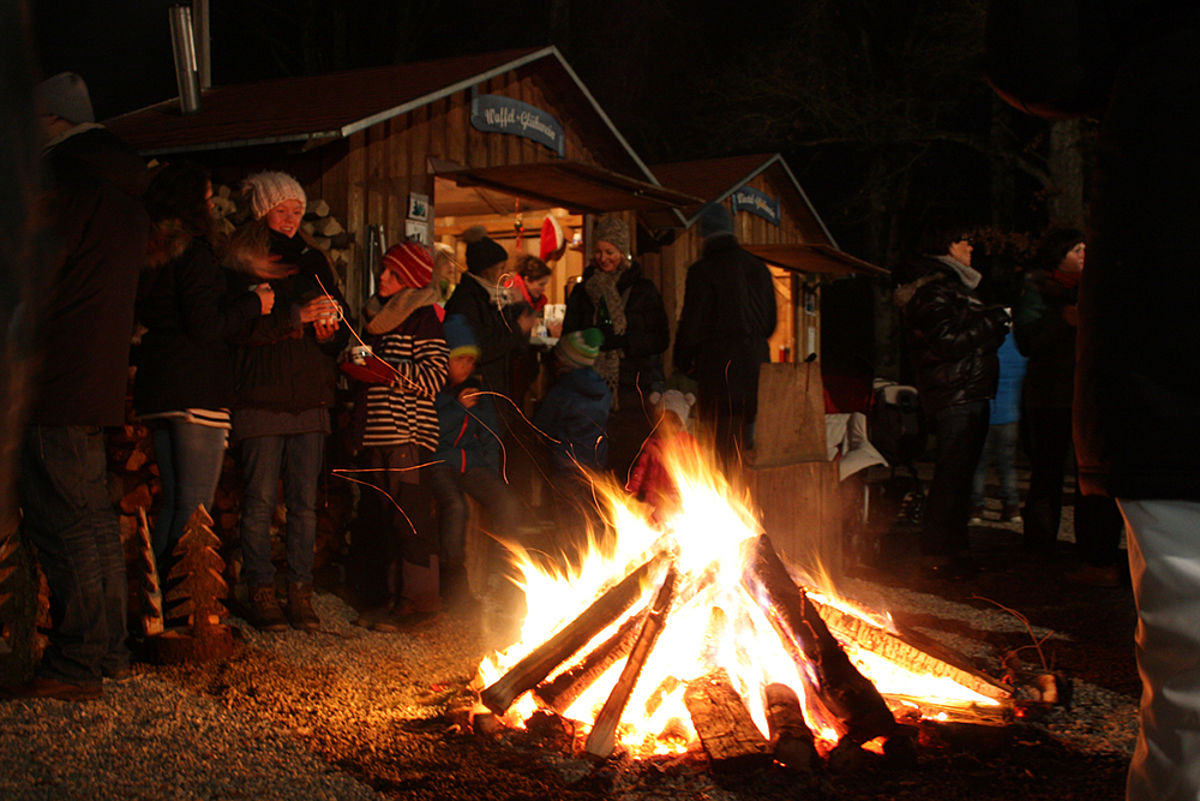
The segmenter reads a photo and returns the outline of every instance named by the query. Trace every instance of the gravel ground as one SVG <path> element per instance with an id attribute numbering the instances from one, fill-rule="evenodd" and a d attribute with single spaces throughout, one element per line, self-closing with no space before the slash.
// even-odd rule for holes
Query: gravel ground
<path id="1" fill-rule="evenodd" d="M 1138 683 L 1131 645 L 1135 619 L 1129 588 L 1073 587 L 1061 579 L 1072 565 L 1070 514 L 1066 514 L 1060 555 L 1031 564 L 1018 553 L 1019 526 L 990 520 L 972 528 L 972 550 L 985 570 L 971 581 L 929 583 L 917 570 L 915 527 L 892 523 L 871 526 L 869 554 L 853 563 L 843 590 L 963 655 L 984 671 L 999 676 L 1003 654 L 1032 643 L 1026 624 L 1000 604 L 1026 617 L 1054 670 L 1070 680 L 1071 704 L 1007 727 L 933 726 L 921 728 L 915 765 L 899 767 L 855 759 L 810 776 L 775 769 L 755 776 L 712 777 L 698 753 L 633 763 L 620 757 L 598 763 L 571 757 L 552 733 L 503 732 L 490 738 L 461 732 L 447 717 L 484 654 L 503 645 L 512 622 L 489 604 L 444 615 L 436 624 L 412 634 L 379 634 L 349 624 L 355 614 L 330 581 L 314 600 L 324 627 L 317 633 L 260 634 L 239 621 L 245 645 L 232 659 L 195 666 L 136 665 L 133 679 L 106 683 L 103 700 L 78 705 L 49 700 L 0 703 L 0 798 L 16 801 L 40 799 L 478 799 L 690 799 L 710 801 L 797 799 L 964 801 L 1027 799 L 1107 801 L 1123 798 L 1124 771 L 1135 741 Z M 1033 670 L 1033 652 L 1024 650 L 1024 665 Z"/>
<path id="2" fill-rule="evenodd" d="M 874 798 L 908 799 L 1120 798 L 1124 769 L 1136 733 L 1134 696 L 1076 678 L 1071 708 L 1057 707 L 1042 719 L 1005 728 L 941 727 L 922 732 L 916 766 L 900 769 L 858 764 L 816 776 L 798 776 L 779 771 L 733 780 L 710 777 L 697 755 L 632 764 L 619 759 L 597 764 L 567 756 L 521 732 L 490 739 L 460 733 L 443 715 L 469 680 L 480 657 L 504 638 L 488 609 L 450 614 L 426 630 L 410 635 L 377 634 L 349 625 L 354 611 L 336 595 L 322 591 L 315 603 L 325 625 L 320 632 L 262 635 L 245 626 L 245 649 L 229 660 L 198 666 L 139 666 L 132 680 L 106 683 L 103 700 L 78 705 L 49 700 L 5 703 L 0 709 L 0 797 L 17 801 L 37 799 L 452 799 L 621 798 L 625 799 Z M 904 576 L 859 577 L 849 582 L 847 591 L 865 599 L 883 599 L 913 626 L 998 673 L 1001 650 L 1028 637 L 1021 621 L 991 605 L 905 586 Z M 1080 645 L 1079 634 L 1034 624 L 1049 649 Z"/>

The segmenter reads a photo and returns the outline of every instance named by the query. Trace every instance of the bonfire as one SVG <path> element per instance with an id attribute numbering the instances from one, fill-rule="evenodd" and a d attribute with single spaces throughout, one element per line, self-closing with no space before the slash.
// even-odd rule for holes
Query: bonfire
<path id="1" fill-rule="evenodd" d="M 688 447 L 667 453 L 679 500 L 666 514 L 654 514 L 611 483 L 596 479 L 596 498 L 604 512 L 606 529 L 589 538 L 587 552 L 564 568 L 514 548 L 528 611 L 515 644 L 484 659 L 474 685 L 481 702 L 506 725 L 520 728 L 538 712 L 574 722 L 583 751 L 601 758 L 621 749 L 638 758 L 685 751 L 700 742 L 715 767 L 764 759 L 796 763 L 815 762 L 841 743 L 881 752 L 905 740 L 900 722 L 926 717 L 1004 720 L 1011 708 L 1009 688 L 980 673 L 941 660 L 901 639 L 887 614 L 864 609 L 840 597 L 828 580 L 785 563 L 762 530 L 748 491 L 733 486 L 700 448 Z"/>

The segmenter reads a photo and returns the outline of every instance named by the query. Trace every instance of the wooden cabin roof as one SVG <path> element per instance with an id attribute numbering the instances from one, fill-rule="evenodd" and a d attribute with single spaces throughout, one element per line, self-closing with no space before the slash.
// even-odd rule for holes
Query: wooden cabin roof
<path id="1" fill-rule="evenodd" d="M 705 199 L 705 204 L 693 206 L 681 210 L 688 228 L 698 221 L 704 205 L 723 201 L 735 191 L 768 169 L 777 166 L 784 174 L 830 245 L 837 247 L 832 235 L 809 200 L 803 189 L 779 153 L 746 155 L 653 165 L 650 170 L 665 185 Z"/>
<path id="2" fill-rule="evenodd" d="M 863 274 L 886 275 L 889 271 L 841 251 L 795 176 L 780 153 L 764 153 L 652 165 L 651 170 L 663 184 L 679 191 L 705 199 L 705 203 L 680 209 L 688 228 L 697 223 L 705 205 L 724 201 L 737 190 L 768 170 L 778 171 L 776 175 L 792 186 L 801 202 L 795 207 L 809 216 L 809 221 L 823 234 L 825 241 L 788 244 L 745 243 L 746 249 L 768 262 L 788 270 L 842 276 Z"/>
<path id="3" fill-rule="evenodd" d="M 145 156 L 287 143 L 307 148 L 344 137 L 522 67 L 537 69 L 574 95 L 573 124 L 605 135 L 622 163 L 605 166 L 658 183 L 555 47 L 542 47 L 464 56 L 312 76 L 294 77 L 212 88 L 202 93 L 199 112 L 183 115 L 176 97 L 105 121 L 106 126 Z"/>

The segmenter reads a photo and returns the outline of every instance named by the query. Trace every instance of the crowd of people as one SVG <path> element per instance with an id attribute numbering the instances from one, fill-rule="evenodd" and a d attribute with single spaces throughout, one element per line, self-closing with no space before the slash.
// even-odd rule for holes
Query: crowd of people
<path id="1" fill-rule="evenodd" d="M 660 292 L 633 258 L 630 225 L 616 216 L 595 220 L 590 262 L 569 293 L 561 328 L 552 321 L 536 349 L 529 339 L 546 305 L 551 269 L 539 255 L 511 253 L 479 227 L 460 235 L 466 270 L 460 276 L 454 247 L 402 241 L 384 252 L 360 319 L 353 319 L 328 255 L 301 229 L 309 198 L 294 175 L 269 169 L 247 175 L 238 190 L 246 221 L 228 237 L 215 234 L 212 176 L 199 164 L 173 160 L 152 169 L 94 119 L 86 85 L 78 75 L 63 72 L 37 86 L 39 109 L 45 129 L 46 229 L 59 245 L 37 331 L 46 359 L 25 428 L 20 489 L 25 525 L 52 591 L 50 643 L 32 681 L 8 693 L 78 700 L 100 696 L 103 678 L 128 676 L 127 583 L 117 516 L 108 494 L 104 428 L 125 424 L 129 366 L 133 362 L 132 410 L 150 433 L 161 488 L 149 540 L 161 577 L 168 578 L 186 525 L 199 506 L 211 509 L 228 450 L 234 452 L 242 483 L 238 539 L 245 618 L 263 632 L 322 627 L 313 603 L 318 496 L 331 434 L 348 434 L 359 493 L 345 557 L 346 579 L 358 611 L 354 623 L 382 632 L 408 631 L 438 617 L 445 604 L 472 598 L 465 542 L 474 504 L 494 537 L 515 541 L 538 520 L 508 475 L 525 469 L 543 477 L 559 535 L 597 524 L 589 481 L 609 470 L 660 520 L 675 498 L 662 462 L 665 449 L 690 440 L 692 395 L 668 388 L 663 361 L 671 331 Z M 732 412 L 709 396 L 753 383 L 775 325 L 773 289 L 767 267 L 738 246 L 727 211 L 705 215 L 705 259 L 714 263 L 689 273 L 676 368 L 700 379 L 700 418 L 715 425 L 724 453 L 734 454 L 752 445 L 754 406 L 740 399 Z M 351 429 L 338 431 L 339 385 L 350 398 Z M 272 526 L 282 503 L 284 558 L 274 555 Z M 714 384 L 716 362 L 735 366 L 727 383 Z M 135 322 L 142 334 L 131 352 Z"/>

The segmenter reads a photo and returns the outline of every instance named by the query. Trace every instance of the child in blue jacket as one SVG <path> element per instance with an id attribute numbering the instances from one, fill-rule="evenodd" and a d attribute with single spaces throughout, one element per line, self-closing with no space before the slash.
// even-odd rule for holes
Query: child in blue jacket
<path id="1" fill-rule="evenodd" d="M 468 516 L 467 495 L 483 507 L 494 533 L 503 538 L 513 538 L 520 514 L 520 503 L 501 475 L 501 450 L 497 418 L 491 397 L 481 390 L 478 379 L 473 376 L 478 360 L 480 349 L 466 320 L 460 315 L 449 315 L 444 322 L 446 342 L 449 349 L 449 364 L 446 384 L 435 399 L 439 428 L 439 439 L 431 474 L 431 485 L 437 506 L 443 597 L 451 601 L 469 596 L 465 570 L 465 535 Z"/>

